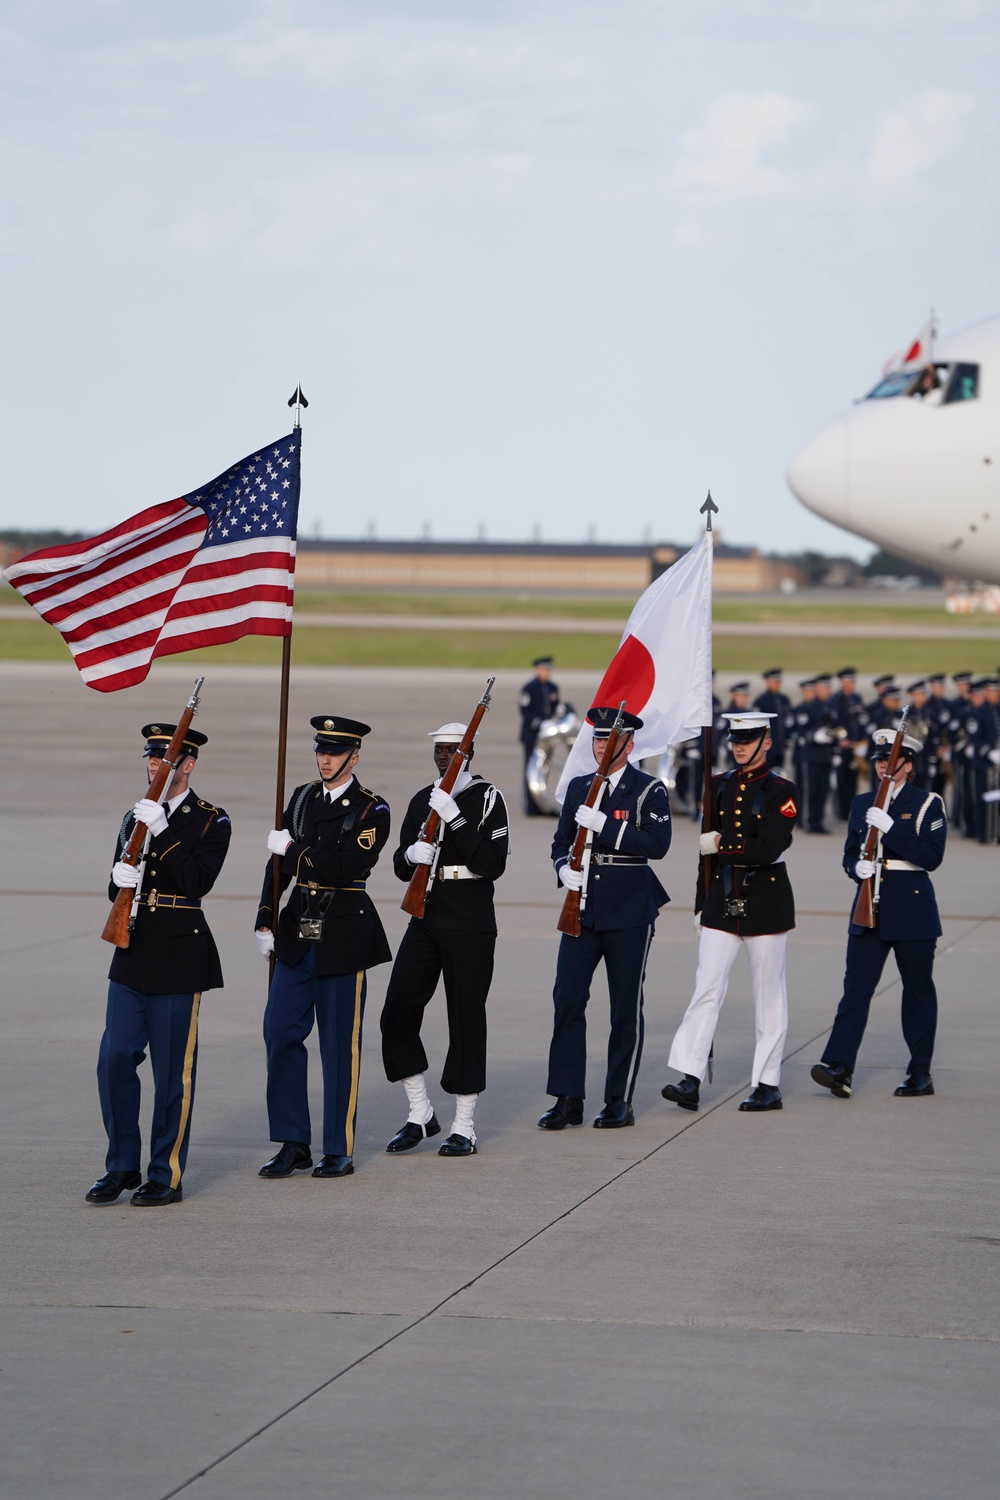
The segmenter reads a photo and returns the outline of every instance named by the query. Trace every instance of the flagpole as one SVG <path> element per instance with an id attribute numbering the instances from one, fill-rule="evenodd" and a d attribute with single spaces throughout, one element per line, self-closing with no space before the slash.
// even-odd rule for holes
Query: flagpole
<path id="1" fill-rule="evenodd" d="M 282 637 L 281 672 L 279 696 L 279 718 L 276 769 L 275 818 L 273 826 L 277 829 L 281 828 L 284 813 L 288 716 L 292 621 L 287 634 Z M 281 856 L 275 855 L 272 860 L 272 931 L 276 940 L 278 913 L 281 891 Z M 294 409 L 293 430 L 301 429 L 301 411 L 308 404 L 301 390 L 301 385 L 297 383 L 296 389 L 287 404 Z M 268 989 L 273 978 L 276 954 L 271 950 L 268 968 Z M 292 614 L 294 620 L 294 592 Z"/>
<path id="2" fill-rule="evenodd" d="M 712 816 L 711 797 L 712 790 L 713 740 L 714 723 L 703 726 L 704 789 L 703 798 L 702 833 L 711 831 Z M 703 909 L 713 880 L 715 863 L 714 856 L 704 855 L 703 860 Z M 719 510 L 708 491 L 706 500 L 698 513 L 706 515 L 706 533 L 712 535 L 712 515 Z M 712 1079 L 714 1056 L 714 1043 L 713 1039 L 707 1064 L 707 1074 L 710 1084 Z"/>

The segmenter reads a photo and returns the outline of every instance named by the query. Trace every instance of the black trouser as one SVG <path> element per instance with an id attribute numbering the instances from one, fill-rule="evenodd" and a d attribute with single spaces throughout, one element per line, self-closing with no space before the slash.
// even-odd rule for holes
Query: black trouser
<path id="1" fill-rule="evenodd" d="M 853 1073 L 869 1015 L 871 1001 L 889 954 L 893 951 L 902 982 L 901 1016 L 904 1039 L 911 1052 L 907 1072 L 917 1074 L 929 1072 L 933 1053 L 937 1020 L 937 1000 L 933 977 L 933 965 L 937 938 L 911 941 L 888 941 L 880 938 L 876 930 L 849 936 L 843 994 L 822 1060 L 829 1064 L 841 1063 Z"/>
<path id="2" fill-rule="evenodd" d="M 535 803 L 528 786 L 528 766 L 535 747 L 535 737 L 529 742 L 522 740 L 522 746 L 524 761 L 523 788 L 523 798 L 525 816 L 545 816 Z"/>
<path id="3" fill-rule="evenodd" d="M 845 750 L 840 764 L 836 770 L 838 816 L 841 821 L 848 821 L 854 796 L 857 792 L 858 780 L 858 771 L 855 761 L 854 752 Z"/>
<path id="4" fill-rule="evenodd" d="M 487 1029 L 486 1002 L 493 974 L 496 933 L 429 927 L 424 921 L 413 919 L 407 927 L 394 962 L 381 1019 L 383 1060 L 387 1077 L 392 1082 L 427 1071 L 428 1061 L 420 1036 L 424 1011 L 443 976 L 449 1029 L 449 1045 L 441 1080 L 443 1091 L 453 1094 L 476 1094 L 485 1090 Z"/>
<path id="5" fill-rule="evenodd" d="M 806 761 L 807 769 L 808 797 L 807 805 L 808 811 L 808 831 L 815 832 L 823 829 L 827 801 L 830 790 L 831 761 Z"/>

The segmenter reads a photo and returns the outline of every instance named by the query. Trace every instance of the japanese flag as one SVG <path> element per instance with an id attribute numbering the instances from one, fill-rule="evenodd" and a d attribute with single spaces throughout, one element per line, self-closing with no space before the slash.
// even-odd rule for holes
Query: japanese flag
<path id="1" fill-rule="evenodd" d="M 906 349 L 895 354 L 886 363 L 883 368 L 883 374 L 920 370 L 933 362 L 935 341 L 938 328 L 936 314 L 931 310 L 928 320 Z"/>
<path id="2" fill-rule="evenodd" d="M 698 543 L 645 590 L 633 609 L 619 647 L 591 703 L 616 707 L 624 699 L 627 711 L 642 718 L 643 726 L 635 735 L 634 761 L 662 754 L 670 745 L 696 736 L 704 725 L 712 724 L 712 533 L 706 531 Z M 570 779 L 595 769 L 590 732 L 584 727 L 572 748 L 555 794 L 558 802 L 563 802 Z"/>

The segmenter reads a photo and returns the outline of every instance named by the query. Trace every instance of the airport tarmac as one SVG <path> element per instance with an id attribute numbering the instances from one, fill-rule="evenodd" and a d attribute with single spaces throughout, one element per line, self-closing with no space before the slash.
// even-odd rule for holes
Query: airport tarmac
<path id="1" fill-rule="evenodd" d="M 1000 962 L 1000 851 L 953 839 L 935 883 L 945 925 L 936 971 L 941 1002 L 934 1099 L 894 1100 L 906 1058 L 898 1022 L 899 978 L 886 969 L 849 1101 L 838 1101 L 809 1080 L 839 995 L 851 887 L 840 869 L 840 838 L 798 836 L 788 857 L 800 918 L 788 950 L 791 1017 L 780 1114 L 740 1115 L 754 1041 L 748 970 L 737 964 L 717 1037 L 715 1075 L 695 1116 L 661 1100 L 670 1039 L 690 995 L 697 952 L 691 917 L 697 829 L 680 817 L 660 876 L 674 899 L 659 920 L 646 982 L 646 1038 L 633 1130 L 541 1132 L 559 901 L 547 856 L 554 823 L 520 814 L 516 695 L 523 674 L 501 673 L 475 765 L 508 792 L 514 853 L 498 892 L 499 956 L 490 1005 L 490 1083 L 477 1111 L 478 1156 L 441 1160 L 432 1144 L 396 1159 L 383 1146 L 406 1117 L 402 1090 L 383 1079 L 377 1023 L 389 967 L 371 971 L 354 1177 L 262 1182 L 256 1168 L 269 1156 L 260 1030 L 266 978 L 251 932 L 272 821 L 277 674 L 264 669 L 208 668 L 198 726 L 210 736 L 193 784 L 233 816 L 231 856 L 207 905 L 227 979 L 202 1005 L 199 1071 L 184 1202 L 153 1214 L 86 1206 L 82 1195 L 103 1169 L 104 1143 L 94 1075 L 110 950 L 100 941 L 115 831 L 144 784 L 140 724 L 179 715 L 196 671 L 160 664 L 142 687 L 102 698 L 64 664 L 2 663 L 3 1031 L 0 1125 L 4 1185 L 0 1274 L 0 1495 L 15 1500 L 252 1500 L 360 1495 L 367 1500 L 589 1500 L 595 1496 L 911 1500 L 995 1500 L 1000 1462 L 996 1401 L 1000 1333 L 996 975 Z M 330 709 L 372 722 L 359 774 L 390 801 L 397 824 L 410 794 L 433 775 L 427 730 L 469 714 L 485 681 L 480 673 L 304 669 L 293 676 L 288 786 L 315 776 L 308 717 Z M 607 1006 L 603 980 L 592 998 L 588 1119 L 600 1108 Z M 402 932 L 401 887 L 385 857 L 370 885 L 394 945 Z M 446 1130 L 451 1120 L 436 1080 L 444 1052 L 443 1003 L 435 999 L 425 1025 L 434 1101 Z M 563 674 L 563 692 L 582 706 L 596 683 L 590 674 Z"/>

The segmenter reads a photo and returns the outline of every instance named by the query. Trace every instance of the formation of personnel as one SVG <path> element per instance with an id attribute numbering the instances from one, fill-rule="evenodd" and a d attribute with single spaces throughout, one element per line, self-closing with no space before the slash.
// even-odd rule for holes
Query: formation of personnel
<path id="1" fill-rule="evenodd" d="M 356 775 L 369 725 L 330 713 L 311 719 L 318 777 L 296 788 L 265 846 L 269 857 L 254 926 L 258 951 L 274 966 L 264 1017 L 267 1115 L 277 1153 L 258 1170 L 261 1178 L 342 1178 L 352 1173 L 368 969 L 393 959 L 367 883 L 390 835 L 390 808 Z M 107 1138 L 106 1171 L 85 1195 L 90 1204 L 112 1204 L 127 1190 L 138 1207 L 181 1202 L 194 1098 L 201 994 L 223 984 L 217 950 L 202 908 L 227 856 L 232 825 L 224 809 L 196 795 L 189 783 L 207 736 L 188 730 L 178 758 L 166 755 L 176 726 L 149 724 L 141 729 L 149 778 L 174 766 L 160 801 L 142 797 L 121 822 L 108 896 L 134 889 L 131 937 L 112 959 L 97 1078 Z M 806 720 L 782 699 L 780 673 L 767 674 L 771 708 L 747 707 L 748 685 L 738 683 L 720 721 L 733 764 L 712 777 L 696 885 L 699 961 L 694 993 L 674 1038 L 668 1063 L 681 1077 L 662 1088 L 666 1100 L 697 1111 L 730 972 L 742 948 L 749 956 L 757 1040 L 745 1113 L 782 1109 L 779 1080 L 789 1015 L 784 952 L 796 919 L 787 855 L 804 802 L 797 778 L 783 774 L 784 761 L 836 770 L 831 754 L 878 712 L 893 720 L 894 684 L 883 682 L 879 705 L 845 724 L 853 674 L 843 672 L 838 704 L 827 679 L 814 679 Z M 429 733 L 437 777 L 413 795 L 404 817 L 392 867 L 402 881 L 427 872 L 426 902 L 411 919 L 395 957 L 380 1021 L 385 1076 L 405 1089 L 408 1117 L 385 1147 L 391 1155 L 412 1150 L 442 1131 L 425 1081 L 429 1063 L 419 1032 L 426 1007 L 443 982 L 450 1040 L 439 1086 L 454 1098 L 454 1122 L 438 1154 L 456 1158 L 476 1155 L 475 1107 L 486 1085 L 487 1009 L 497 936 L 493 888 L 505 871 L 510 847 L 508 811 L 498 787 L 472 771 L 474 728 L 450 722 Z M 671 847 L 668 786 L 630 761 L 641 719 L 600 705 L 586 719 L 598 772 L 571 781 L 551 845 L 555 883 L 580 905 L 578 936 L 564 928 L 556 962 L 548 1090 L 556 1101 L 537 1122 L 547 1132 L 584 1123 L 587 1003 L 598 964 L 607 971 L 612 1010 L 603 1104 L 592 1125 L 610 1130 L 634 1125 L 632 1101 L 642 1054 L 645 968 L 659 913 L 670 899 L 652 867 Z M 975 798 L 986 743 L 990 684 L 971 683 L 935 736 L 871 727 L 871 789 L 851 796 L 843 867 L 862 895 L 875 890 L 870 925 L 851 908 L 845 987 L 828 1045 L 812 1077 L 839 1098 L 848 1098 L 871 998 L 891 950 L 903 980 L 903 1031 L 910 1055 L 900 1097 L 933 1095 L 931 1069 L 937 1014 L 932 962 L 940 927 L 929 874 L 943 858 L 948 818 L 936 781 L 946 747 L 972 769 L 962 795 Z M 323 1079 L 322 1153 L 315 1163 L 307 1090 L 307 1037 L 317 1030 Z M 142 1171 L 138 1072 L 148 1048 L 155 1087 L 148 1164 Z M 140 824 L 149 831 L 143 875 L 123 854 Z M 930 686 L 915 719 L 937 696 Z M 813 758 L 794 758 L 801 743 Z"/>

